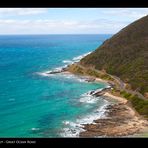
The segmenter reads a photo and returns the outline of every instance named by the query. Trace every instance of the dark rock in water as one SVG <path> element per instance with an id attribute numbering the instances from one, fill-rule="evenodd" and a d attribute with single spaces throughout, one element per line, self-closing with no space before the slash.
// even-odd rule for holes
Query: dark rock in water
<path id="1" fill-rule="evenodd" d="M 46 74 L 53 74 L 60 73 L 60 71 L 52 71 L 48 73 Z"/>
<path id="2" fill-rule="evenodd" d="M 85 80 L 88 82 L 94 82 L 95 80 L 95 78 L 90 78 Z"/>
<path id="3" fill-rule="evenodd" d="M 65 68 L 60 69 L 62 70 L 54 70 L 50 72 L 46 73 L 49 74 L 55 74 L 67 71 L 67 67 Z"/>
<path id="4" fill-rule="evenodd" d="M 90 92 L 90 95 L 92 95 L 95 91 L 94 90 Z"/>
<path id="5" fill-rule="evenodd" d="M 97 97 L 100 96 L 101 96 L 105 93 L 103 92 L 98 92 L 94 94 L 93 95 Z"/>
<path id="6" fill-rule="evenodd" d="M 63 72 L 67 70 L 67 68 L 62 68 L 61 72 L 62 71 Z"/>
<path id="7" fill-rule="evenodd" d="M 92 95 L 97 97 L 100 96 L 105 95 L 103 94 L 112 88 L 110 87 L 106 88 L 105 88 L 101 90 L 98 90 L 94 91 Z"/>

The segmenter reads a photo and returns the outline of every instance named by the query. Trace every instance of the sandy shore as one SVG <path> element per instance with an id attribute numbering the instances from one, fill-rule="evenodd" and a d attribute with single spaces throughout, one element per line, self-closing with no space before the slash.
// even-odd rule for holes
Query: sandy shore
<path id="1" fill-rule="evenodd" d="M 108 92 L 105 92 L 103 96 L 108 98 L 115 99 L 117 102 L 107 107 L 106 117 L 101 119 L 95 120 L 93 124 L 88 124 L 84 125 L 84 127 L 85 131 L 80 133 L 80 137 L 113 137 L 130 136 L 130 134 L 132 138 L 132 135 L 145 131 L 146 128 L 147 130 L 148 122 L 139 116 L 135 110 L 128 105 L 128 101 L 125 99 L 121 97 L 115 96 Z"/>
<path id="2" fill-rule="evenodd" d="M 124 98 L 117 96 L 115 96 L 108 92 L 105 92 L 103 96 L 115 99 L 116 100 L 121 103 L 126 104 L 127 102 L 128 101 Z"/>
<path id="3" fill-rule="evenodd" d="M 105 80 L 99 78 L 95 78 L 95 81 L 98 82 L 109 83 L 107 82 L 109 81 Z"/>

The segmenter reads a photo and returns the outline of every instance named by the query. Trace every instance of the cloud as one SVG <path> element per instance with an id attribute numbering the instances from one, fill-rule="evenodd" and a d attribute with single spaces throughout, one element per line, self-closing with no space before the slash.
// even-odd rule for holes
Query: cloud
<path id="1" fill-rule="evenodd" d="M 102 13 L 108 15 L 120 17 L 125 18 L 130 18 L 136 20 L 134 19 L 138 19 L 148 14 L 148 9 L 146 8 L 112 8 L 108 9 L 102 10 Z"/>
<path id="2" fill-rule="evenodd" d="M 0 16 L 4 16 L 8 15 L 12 16 L 13 15 L 22 15 L 20 16 L 25 15 L 35 15 L 45 13 L 49 10 L 46 8 L 0 8 Z"/>
<path id="3" fill-rule="evenodd" d="M 61 17 L 59 17 L 59 13 L 57 13 L 56 9 L 54 9 L 55 11 L 49 15 L 49 9 L 43 8 L 0 8 L 0 16 L 3 14 L 4 17 L 1 17 L 0 22 L 0 34 L 80 34 L 80 33 L 84 34 L 93 33 L 97 34 L 102 33 L 110 33 L 114 34 L 115 33 L 135 20 L 148 14 L 148 9 L 146 8 L 142 9 L 138 8 L 105 8 L 88 9 L 89 11 L 89 15 L 90 14 L 88 18 L 83 19 L 83 15 L 79 12 L 79 18 L 73 17 L 74 11 L 70 14 L 71 18 L 70 19 L 64 16 L 68 13 L 67 12 L 65 7 L 64 10 L 60 11 L 60 13 L 63 12 Z M 25 17 L 11 17 L 12 15 L 19 16 L 27 16 Z M 92 10 L 95 10 L 95 14 L 94 11 L 92 14 Z M 37 14 L 44 14 L 39 16 Z M 54 17 L 51 15 L 56 14 Z M 86 11 L 87 9 L 86 9 L 82 9 Z M 9 16 L 10 17 L 5 17 L 5 16 Z M 36 17 L 33 16 L 36 15 Z"/>
<path id="4" fill-rule="evenodd" d="M 87 21 L 83 21 L 65 20 L 60 20 L 62 21 L 54 20 L 50 20 L 46 19 L 42 20 L 43 19 L 33 20 L 21 20 L 5 19 L 1 19 L 0 22 L 0 34 L 11 34 L 9 33 L 16 34 L 21 34 L 19 33 L 26 34 L 44 34 L 65 33 L 88 33 L 113 33 L 118 31 L 122 28 L 126 26 L 127 24 L 126 22 L 106 20 L 107 19 L 102 19 Z"/>

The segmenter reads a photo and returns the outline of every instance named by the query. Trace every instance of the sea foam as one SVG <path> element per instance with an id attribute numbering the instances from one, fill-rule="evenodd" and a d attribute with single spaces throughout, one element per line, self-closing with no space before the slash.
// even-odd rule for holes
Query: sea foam
<path id="1" fill-rule="evenodd" d="M 103 89 L 98 89 L 96 90 L 89 91 L 86 93 L 82 94 L 79 100 L 82 104 L 83 103 L 87 104 L 98 103 L 96 102 L 102 99 L 103 103 L 104 102 L 102 106 L 92 111 L 90 114 L 84 115 L 76 119 L 76 121 L 63 121 L 64 126 L 65 126 L 67 127 L 63 128 L 61 133 L 59 134 L 63 137 L 79 137 L 79 134 L 84 131 L 85 131 L 84 129 L 84 125 L 87 124 L 97 124 L 94 121 L 100 118 L 101 118 L 105 117 L 106 107 L 111 103 L 107 101 L 100 97 L 97 97 L 93 96 L 92 92 L 97 92 L 102 90 Z"/>
<path id="2" fill-rule="evenodd" d="M 61 62 L 66 63 L 65 65 L 57 67 L 47 71 L 43 72 L 36 72 L 36 74 L 39 74 L 37 75 L 48 77 L 52 74 L 52 76 L 55 72 L 55 74 L 60 73 L 64 70 L 62 69 L 69 67 L 67 66 L 76 62 L 79 62 L 82 58 L 91 53 L 92 52 L 88 52 L 88 53 L 83 54 L 79 56 L 74 57 L 72 60 L 64 60 Z M 79 80 L 81 81 L 80 78 Z M 83 83 L 83 80 L 82 81 Z"/>
<path id="3" fill-rule="evenodd" d="M 62 132 L 60 134 L 61 137 L 79 137 L 79 134 L 84 131 L 85 131 L 84 129 L 84 125 L 87 124 L 97 124 L 93 121 L 96 120 L 97 120 L 97 119 L 105 117 L 106 108 L 109 104 L 108 102 L 104 102 L 106 103 L 101 107 L 95 110 L 91 113 L 89 115 L 85 115 L 78 119 L 77 118 L 75 122 L 69 121 L 63 121 L 63 123 L 66 127 L 62 129 Z"/>
<path id="4" fill-rule="evenodd" d="M 73 58 L 73 61 L 78 62 L 84 57 L 91 53 L 92 52 L 88 52 L 88 53 L 83 54 L 79 56 Z"/>
<path id="5" fill-rule="evenodd" d="M 78 62 L 84 57 L 91 53 L 92 52 L 89 52 L 75 57 L 71 60 L 64 60 L 62 61 L 63 63 L 72 64 L 76 62 Z"/>

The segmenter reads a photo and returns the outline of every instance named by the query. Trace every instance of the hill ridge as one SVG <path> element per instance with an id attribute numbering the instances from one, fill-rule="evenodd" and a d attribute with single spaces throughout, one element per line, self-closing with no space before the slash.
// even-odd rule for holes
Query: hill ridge
<path id="1" fill-rule="evenodd" d="M 118 33 L 114 35 L 109 39 L 107 40 L 99 47 L 93 52 L 82 59 L 81 58 L 80 64 L 87 67 L 89 66 L 99 70 L 105 70 L 107 73 L 118 76 L 120 78 L 125 82 L 129 84 L 133 90 L 139 90 L 142 94 L 146 96 L 148 93 L 148 26 L 148 15 L 132 23 L 126 27 L 122 29 Z"/>

